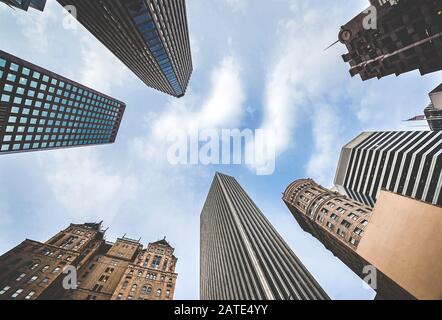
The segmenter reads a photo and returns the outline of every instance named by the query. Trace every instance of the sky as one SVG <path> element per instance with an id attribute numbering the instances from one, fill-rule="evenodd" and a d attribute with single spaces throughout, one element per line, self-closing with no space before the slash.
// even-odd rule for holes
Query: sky
<path id="1" fill-rule="evenodd" d="M 366 0 L 345 1 L 299 0 L 186 0 L 194 70 L 185 98 L 177 99 L 147 87 L 87 31 L 77 23 L 67 20 L 62 8 L 55 0 L 48 0 L 45 12 L 13 10 L 0 4 L 0 49 L 116 98 L 126 103 L 127 107 L 116 143 L 111 145 L 0 156 L 0 255 L 27 239 L 43 242 L 70 224 L 104 220 L 109 242 L 124 235 L 138 239 L 141 235 L 143 244 L 161 239 L 165 236 L 176 249 L 178 278 L 175 299 L 199 299 L 199 217 L 215 172 L 219 171 L 235 177 L 332 299 L 373 299 L 374 292 L 364 287 L 361 280 L 310 235 L 302 231 L 281 200 L 282 193 L 291 182 L 300 178 L 312 178 L 326 187 L 332 187 L 341 147 L 363 131 L 384 130 L 428 130 L 402 122 L 421 113 L 429 102 L 428 93 L 442 81 L 440 72 L 422 77 L 417 70 L 406 74 L 362 82 L 359 77 L 351 78 L 341 56 L 347 49 L 339 43 L 327 51 L 323 50 L 336 40 L 339 28 L 368 5 Z M 273 175 L 260 176 L 248 165 L 171 165 L 167 159 L 168 133 L 177 128 L 187 130 L 194 125 L 212 129 L 266 129 L 273 134 L 266 137 L 276 148 L 276 166 Z"/>

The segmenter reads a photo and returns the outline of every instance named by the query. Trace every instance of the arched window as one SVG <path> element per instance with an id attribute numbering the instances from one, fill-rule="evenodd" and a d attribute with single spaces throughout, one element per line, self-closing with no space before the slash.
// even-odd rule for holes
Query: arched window
<path id="1" fill-rule="evenodd" d="M 152 292 L 152 288 L 150 287 L 148 287 L 146 293 L 148 295 L 150 295 Z"/>
<path id="2" fill-rule="evenodd" d="M 131 292 L 135 292 L 137 288 L 137 286 L 135 283 L 133 286 L 132 284 Z"/>
<path id="3" fill-rule="evenodd" d="M 143 286 L 141 290 L 142 295 L 143 294 L 147 294 L 147 288 L 148 290 L 147 286 Z"/>
<path id="4" fill-rule="evenodd" d="M 162 292 L 162 290 L 160 289 L 158 289 L 156 295 L 158 297 L 160 297 Z"/>
<path id="5" fill-rule="evenodd" d="M 125 281 L 123 284 L 122 288 L 125 289 L 126 289 L 128 285 L 128 281 Z"/>

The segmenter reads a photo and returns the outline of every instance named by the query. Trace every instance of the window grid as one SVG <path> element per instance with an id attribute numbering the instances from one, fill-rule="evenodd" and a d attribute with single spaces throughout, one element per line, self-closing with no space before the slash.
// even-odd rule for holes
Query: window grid
<path id="1" fill-rule="evenodd" d="M 0 100 L 3 105 L 7 105 L 9 110 L 5 120 L 4 129 L 0 135 L 0 152 L 10 152 L 26 150 L 78 146 L 109 143 L 113 142 L 125 107 L 122 103 L 99 94 L 79 85 L 57 77 L 52 73 L 39 70 L 33 66 L 23 65 L 11 61 L 0 52 Z"/>

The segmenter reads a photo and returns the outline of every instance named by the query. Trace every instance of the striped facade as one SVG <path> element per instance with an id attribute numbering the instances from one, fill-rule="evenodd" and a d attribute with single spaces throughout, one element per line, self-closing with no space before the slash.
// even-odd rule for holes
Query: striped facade
<path id="1" fill-rule="evenodd" d="M 343 148 L 336 175 L 335 184 L 339 191 L 358 201 L 362 202 L 373 207 L 378 197 L 380 190 L 382 189 L 440 206 L 442 205 L 442 132 L 418 131 L 402 132 L 369 132 L 363 133 L 353 140 Z"/>
<path id="2" fill-rule="evenodd" d="M 327 295 L 250 198 L 234 178 L 217 173 L 215 177 L 201 215 L 200 295 L 202 300 L 320 300 L 329 299 Z"/>
<path id="3" fill-rule="evenodd" d="M 185 0 L 128 0 L 124 1 L 114 0 L 88 1 L 78 0 L 56 0 L 68 10 L 75 8 L 77 20 L 87 29 L 133 72 L 148 86 L 160 91 L 176 97 L 184 96 L 193 69 L 192 62 Z"/>

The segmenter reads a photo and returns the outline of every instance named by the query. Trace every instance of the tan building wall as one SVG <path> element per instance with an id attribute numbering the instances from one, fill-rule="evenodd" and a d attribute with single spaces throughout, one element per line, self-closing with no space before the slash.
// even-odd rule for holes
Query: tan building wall
<path id="1" fill-rule="evenodd" d="M 389 192 L 382 191 L 364 235 L 357 249 L 357 253 L 410 293 L 418 299 L 442 299 L 442 208 Z"/>

